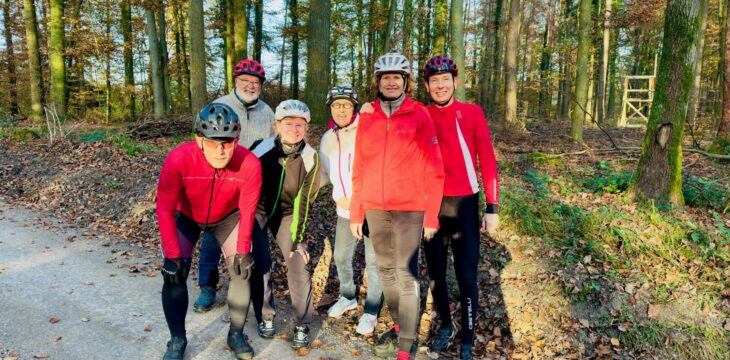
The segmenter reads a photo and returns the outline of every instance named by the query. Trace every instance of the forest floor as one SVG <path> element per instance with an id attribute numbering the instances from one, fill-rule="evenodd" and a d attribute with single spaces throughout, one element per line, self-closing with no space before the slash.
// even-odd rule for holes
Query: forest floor
<path id="1" fill-rule="evenodd" d="M 678 209 L 628 199 L 626 189 L 638 157 L 638 151 L 596 151 L 613 147 L 607 134 L 596 128 L 585 128 L 585 145 L 575 145 L 567 139 L 568 125 L 554 124 L 528 127 L 528 132 L 517 135 L 492 131 L 501 175 L 501 228 L 494 237 L 483 236 L 479 277 L 480 295 L 475 344 L 475 357 L 487 359 L 577 359 L 584 358 L 711 359 L 730 358 L 730 210 L 730 167 L 728 163 L 685 152 L 683 166 L 686 207 Z M 130 261 L 118 265 L 121 271 L 142 275 L 155 274 L 159 271 L 159 244 L 154 206 L 157 177 L 167 151 L 186 139 L 184 131 L 144 127 L 145 141 L 134 138 L 141 132 L 120 135 L 116 129 L 76 128 L 69 137 L 48 145 L 47 133 L 21 124 L 0 124 L 0 197 L 9 204 L 51 214 L 84 231 L 84 236 L 104 243 L 119 241 L 138 250 Z M 312 266 L 315 301 L 320 315 L 337 299 L 338 284 L 327 239 L 333 238 L 336 218 L 328 187 L 319 195 L 307 239 L 313 252 Z M 369 358 L 372 338 L 359 336 L 353 331 L 359 312 L 353 312 L 338 321 L 318 316 L 322 324 L 314 346 L 347 348 L 352 356 Z M 427 352 L 428 333 L 439 326 L 438 318 L 427 303 L 421 320 L 419 358 L 456 357 L 459 337 L 445 353 Z M 608 134 L 618 147 L 640 147 L 643 128 L 609 129 Z M 287 304 L 285 270 L 280 265 L 274 276 L 276 297 L 280 304 Z M 376 336 L 392 325 L 385 311 L 376 330 Z M 316 145 L 323 128 L 312 128 L 311 142 Z M 355 265 L 358 276 L 362 276 L 362 248 Z M 460 312 L 458 303 L 451 304 L 458 328 Z M 427 287 L 427 273 L 422 265 L 422 289 Z"/>

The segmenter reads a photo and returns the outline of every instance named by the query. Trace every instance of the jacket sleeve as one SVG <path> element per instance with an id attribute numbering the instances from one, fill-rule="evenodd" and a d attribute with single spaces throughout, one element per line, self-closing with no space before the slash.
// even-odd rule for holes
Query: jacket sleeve
<path id="1" fill-rule="evenodd" d="M 487 121 L 481 109 L 475 110 L 476 116 L 472 117 L 476 122 L 475 143 L 480 166 L 488 213 L 497 213 L 499 200 L 499 190 L 497 164 L 490 133 Z"/>
<path id="2" fill-rule="evenodd" d="M 316 198 L 319 189 L 320 167 L 320 160 L 317 152 L 313 152 L 314 160 L 314 166 L 305 176 L 304 180 L 299 187 L 297 194 L 294 200 L 293 209 L 293 220 L 291 226 L 292 242 L 299 243 L 303 241 L 308 219 L 309 212 Z"/>
<path id="3" fill-rule="evenodd" d="M 424 220 L 424 227 L 433 228 L 439 228 L 438 214 L 440 210 L 444 187 L 445 176 L 442 157 L 438 140 L 431 116 L 425 108 L 420 106 L 418 116 L 422 117 L 419 138 L 424 154 L 424 173 L 426 205 Z"/>
<path id="4" fill-rule="evenodd" d="M 166 159 L 162 168 L 158 183 L 157 192 L 156 210 L 160 232 L 162 252 L 164 257 L 174 259 L 181 257 L 179 242 L 176 223 L 176 211 L 182 189 L 182 180 L 178 167 L 179 162 L 175 158 L 174 153 L 171 153 Z"/>
<path id="5" fill-rule="evenodd" d="M 260 161 L 252 153 L 248 153 L 246 158 L 242 167 L 244 169 L 245 179 L 239 183 L 239 196 L 238 200 L 239 214 L 240 218 L 239 223 L 237 247 L 236 253 L 241 254 L 246 254 L 251 252 L 253 223 L 260 195 L 262 182 Z"/>
<path id="6" fill-rule="evenodd" d="M 326 131 L 323 135 L 321 139 L 318 152 L 321 164 L 320 179 L 320 187 L 323 187 L 330 183 L 329 179 L 330 169 L 330 163 L 329 158 L 326 153 L 326 149 L 327 147 L 326 143 L 329 139 L 330 131 Z"/>
<path id="7" fill-rule="evenodd" d="M 357 134 L 355 142 L 354 158 L 352 168 L 352 195 L 350 203 L 350 224 L 363 224 L 365 218 L 365 214 L 362 201 L 363 181 L 364 168 L 362 158 L 362 148 L 364 146 L 366 136 L 363 130 L 364 128 L 363 123 L 370 118 L 370 114 L 360 114 L 360 124 L 357 130 Z"/>

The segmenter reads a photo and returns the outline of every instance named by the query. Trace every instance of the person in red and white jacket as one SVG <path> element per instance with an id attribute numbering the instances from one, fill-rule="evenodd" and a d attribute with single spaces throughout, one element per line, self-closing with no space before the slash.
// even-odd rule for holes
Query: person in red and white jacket
<path id="1" fill-rule="evenodd" d="M 438 214 L 441 204 L 444 182 L 444 170 L 436 133 L 430 116 L 424 105 L 409 98 L 407 91 L 413 91 L 410 61 L 402 55 L 388 52 L 375 62 L 374 83 L 378 92 L 378 99 L 374 104 L 374 112 L 367 114 L 361 113 L 356 139 L 353 175 L 353 192 L 350 208 L 350 227 L 356 238 L 362 238 L 363 223 L 366 217 L 379 268 L 381 282 L 390 313 L 397 324 L 392 331 L 381 337 L 382 345 L 375 348 L 375 355 L 387 357 L 397 355 L 399 359 L 409 359 L 417 334 L 417 324 L 419 319 L 418 252 L 421 237 L 431 238 L 439 228 Z"/>
<path id="2" fill-rule="evenodd" d="M 451 317 L 446 278 L 448 246 L 452 248 L 456 276 L 459 288 L 461 307 L 461 336 L 460 359 L 472 359 L 473 336 L 478 306 L 477 274 L 480 257 L 480 223 L 484 232 L 493 233 L 499 225 L 498 204 L 498 178 L 496 162 L 487 122 L 481 109 L 475 105 L 462 103 L 453 98 L 455 88 L 459 85 L 457 66 L 450 57 L 438 55 L 430 59 L 424 66 L 423 77 L 432 102 L 427 108 L 433 119 L 442 154 L 448 161 L 444 163 L 446 178 L 439 219 L 441 226 L 435 236 L 424 244 L 432 294 L 441 322 L 441 327 L 430 347 L 435 350 L 445 350 L 455 333 Z M 481 171 L 486 205 L 480 222 L 479 195 L 479 184 L 477 178 L 477 162 Z"/>
<path id="3" fill-rule="evenodd" d="M 254 261 L 251 251 L 253 223 L 262 183 L 261 166 L 257 157 L 238 143 L 241 126 L 238 117 L 232 108 L 224 104 L 209 104 L 201 110 L 195 121 L 195 141 L 184 143 L 171 151 L 164 162 L 158 182 L 156 210 L 159 224 L 164 263 L 161 271 L 163 276 L 162 305 L 171 336 L 164 359 L 182 359 L 187 344 L 185 326 L 185 320 L 188 304 L 188 292 L 186 283 L 193 251 L 202 231 L 212 233 L 223 251 L 231 278 L 227 297 L 231 318 L 227 342 L 239 359 L 253 357 L 254 352 L 243 331 L 251 296 L 249 281 Z"/>

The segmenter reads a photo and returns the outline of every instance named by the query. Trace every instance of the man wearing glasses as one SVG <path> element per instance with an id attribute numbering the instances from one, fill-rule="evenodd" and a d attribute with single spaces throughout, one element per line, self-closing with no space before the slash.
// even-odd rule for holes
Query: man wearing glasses
<path id="1" fill-rule="evenodd" d="M 213 103 L 225 104 L 231 107 L 239 118 L 241 129 L 239 144 L 247 148 L 256 140 L 269 137 L 274 135 L 273 128 L 274 114 L 271 108 L 263 101 L 259 99 L 263 84 L 266 80 L 264 67 L 255 60 L 246 59 L 239 62 L 233 70 L 234 86 L 232 92 L 213 101 Z M 205 232 L 201 243 L 198 273 L 198 282 L 201 292 L 193 307 L 194 311 L 201 313 L 209 311 L 215 304 L 216 292 L 219 278 L 218 269 L 221 252 L 219 247 L 211 233 Z"/>
<path id="2" fill-rule="evenodd" d="M 261 188 L 261 166 L 257 156 L 237 144 L 241 128 L 239 120 L 232 108 L 226 105 L 211 103 L 202 109 L 195 121 L 195 141 L 187 142 L 172 150 L 165 160 L 158 182 L 156 211 L 158 219 L 164 263 L 161 270 L 163 278 L 162 299 L 163 309 L 171 336 L 163 360 L 182 360 L 187 345 L 185 320 L 188 304 L 188 292 L 186 283 L 193 251 L 202 231 L 212 234 L 217 247 L 222 248 L 231 279 L 227 297 L 231 318 L 227 343 L 238 359 L 251 359 L 254 353 L 243 330 L 251 297 L 249 280 L 253 269 L 254 259 L 251 253 L 254 218 Z"/>

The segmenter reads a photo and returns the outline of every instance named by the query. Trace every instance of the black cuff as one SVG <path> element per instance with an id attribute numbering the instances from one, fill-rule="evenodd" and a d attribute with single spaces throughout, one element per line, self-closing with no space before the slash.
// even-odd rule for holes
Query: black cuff
<path id="1" fill-rule="evenodd" d="M 484 213 L 487 214 L 498 214 L 498 204 L 487 204 Z"/>

